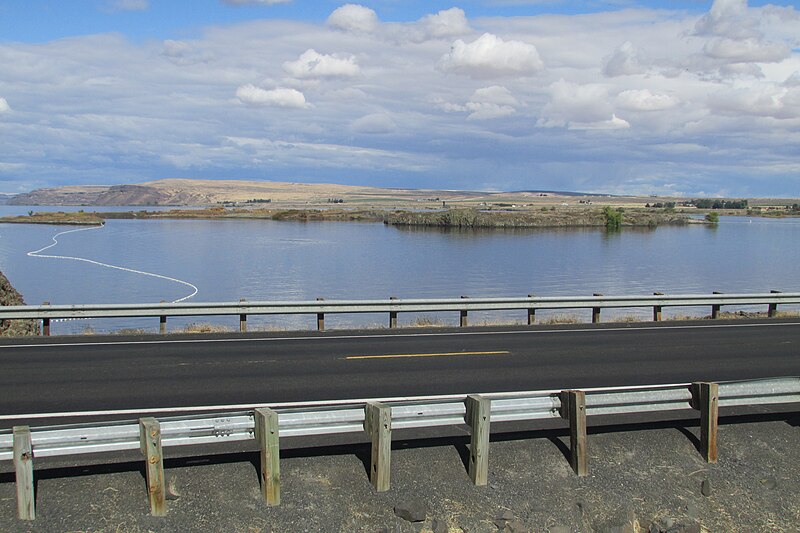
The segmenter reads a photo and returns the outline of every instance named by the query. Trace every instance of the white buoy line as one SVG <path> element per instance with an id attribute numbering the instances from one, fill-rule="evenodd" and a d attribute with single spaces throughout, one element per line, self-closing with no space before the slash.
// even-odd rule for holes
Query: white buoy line
<path id="1" fill-rule="evenodd" d="M 105 224 L 63 231 L 55 234 L 52 238 L 52 243 L 40 249 L 28 252 L 26 256 L 44 258 L 68 260 L 83 262 L 98 266 L 122 271 L 161 279 L 184 285 L 192 289 L 192 293 L 179 299 L 173 301 L 172 303 L 177 303 L 193 297 L 198 293 L 198 288 L 194 285 L 186 281 L 163 275 L 105 263 L 80 257 L 44 254 L 42 252 L 54 247 L 59 243 L 57 237 L 63 235 L 83 231 L 96 230 L 104 228 Z"/>

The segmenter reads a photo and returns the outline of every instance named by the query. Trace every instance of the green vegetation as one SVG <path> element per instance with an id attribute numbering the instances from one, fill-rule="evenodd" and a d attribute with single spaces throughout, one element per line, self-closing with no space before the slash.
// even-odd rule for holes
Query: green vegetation
<path id="1" fill-rule="evenodd" d="M 705 220 L 710 223 L 713 224 L 718 224 L 720 219 L 719 213 L 715 212 L 710 212 L 705 216 Z"/>
<path id="2" fill-rule="evenodd" d="M 0 222 L 7 223 L 53 224 L 68 225 L 99 225 L 103 223 L 103 217 L 96 213 L 87 213 L 82 211 L 69 213 L 61 212 L 37 212 L 29 211 L 28 216 L 22 216 L 6 217 L 0 218 Z"/>
<path id="3" fill-rule="evenodd" d="M 686 203 L 687 205 L 691 205 L 701 209 L 746 209 L 748 206 L 748 200 L 744 199 L 740 200 L 705 199 L 704 199 L 694 199 Z"/>
<path id="4" fill-rule="evenodd" d="M 623 220 L 623 213 L 622 209 L 615 209 L 609 206 L 605 206 L 603 209 L 603 215 L 605 218 L 605 225 L 607 229 L 618 229 L 621 227 Z"/>

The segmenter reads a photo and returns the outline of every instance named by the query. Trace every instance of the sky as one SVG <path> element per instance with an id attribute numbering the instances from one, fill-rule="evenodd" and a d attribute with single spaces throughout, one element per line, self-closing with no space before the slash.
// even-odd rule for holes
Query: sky
<path id="1" fill-rule="evenodd" d="M 488 191 L 551 190 L 615 194 L 728 197 L 800 197 L 800 6 L 797 1 L 695 0 L 658 1 L 476 0 L 459 2 L 384 0 L 358 3 L 296 0 L 0 0 L 0 192 L 13 193 L 64 185 L 140 183 L 165 178 L 233 179 Z"/>

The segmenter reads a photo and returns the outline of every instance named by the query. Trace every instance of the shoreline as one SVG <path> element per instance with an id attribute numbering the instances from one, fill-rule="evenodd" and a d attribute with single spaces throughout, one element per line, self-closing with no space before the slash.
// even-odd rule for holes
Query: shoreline
<path id="1" fill-rule="evenodd" d="M 382 223 L 387 225 L 470 229 L 509 228 L 597 228 L 608 227 L 609 223 L 602 208 L 544 208 L 540 210 L 510 211 L 485 210 L 466 208 L 457 208 L 435 211 L 418 211 L 379 209 L 356 210 L 336 209 L 255 209 L 215 207 L 191 209 L 174 209 L 163 211 L 79 212 L 31 212 L 27 215 L 0 218 L 0 223 L 72 225 L 98 225 L 112 219 L 144 220 L 151 219 L 196 219 L 200 220 L 243 219 L 307 222 L 325 221 Z M 622 218 L 617 227 L 655 227 L 663 225 L 709 224 L 704 221 L 691 218 L 688 214 L 669 210 L 637 209 L 619 210 Z"/>

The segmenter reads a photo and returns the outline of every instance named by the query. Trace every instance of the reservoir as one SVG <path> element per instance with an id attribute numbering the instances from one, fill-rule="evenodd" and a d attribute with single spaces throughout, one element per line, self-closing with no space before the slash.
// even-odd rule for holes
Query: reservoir
<path id="1" fill-rule="evenodd" d="M 259 220 L 110 220 L 103 228 L 74 231 L 54 237 L 58 233 L 80 228 L 65 226 L 0 224 L 0 268 L 29 304 L 140 303 L 181 300 L 197 302 L 252 300 L 290 301 L 324 299 L 439 298 L 563 295 L 685 293 L 800 291 L 800 219 L 723 217 L 718 226 L 694 225 L 680 227 L 626 228 L 612 234 L 602 229 L 450 230 L 385 226 L 378 223 L 328 222 L 286 222 Z M 158 318 L 144 319 L 82 320 L 53 323 L 53 333 L 103 332 L 129 328 L 158 331 Z M 312 328 L 314 316 L 252 317 L 247 320 L 250 328 L 277 329 Z M 388 318 L 381 315 L 328 315 L 327 327 L 385 326 Z M 170 330 L 198 322 L 238 327 L 238 317 L 212 318 L 169 319 Z M 517 321 L 525 318 L 518 313 L 470 313 L 470 323 Z M 425 317 L 400 315 L 400 325 L 429 320 L 446 325 L 458 323 L 454 313 Z M 652 316 L 649 309 L 604 310 L 603 319 Z M 708 308 L 665 308 L 665 317 L 708 315 Z M 1 206 L 0 214 L 6 215 L 66 208 Z M 566 312 L 587 321 L 589 310 Z"/>

